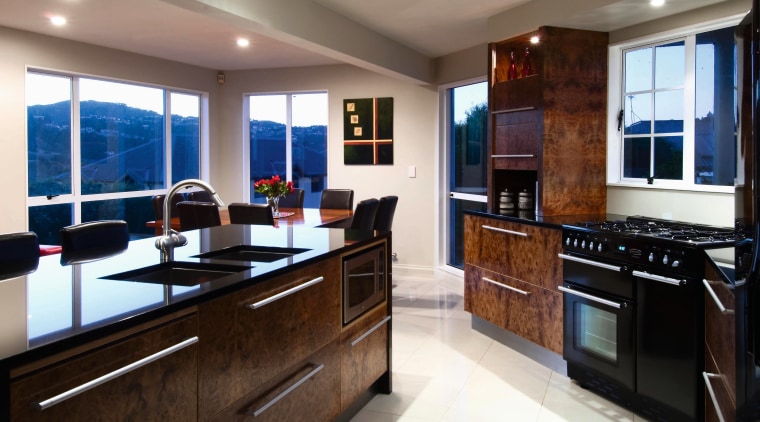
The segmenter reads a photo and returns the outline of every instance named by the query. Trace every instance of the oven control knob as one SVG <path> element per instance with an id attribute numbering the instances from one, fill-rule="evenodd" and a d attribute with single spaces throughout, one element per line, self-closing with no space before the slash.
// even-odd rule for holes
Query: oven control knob
<path id="1" fill-rule="evenodd" d="M 597 245 L 597 251 L 600 252 L 604 252 L 606 248 L 602 242 L 599 242 Z"/>
<path id="2" fill-rule="evenodd" d="M 589 250 L 593 251 L 594 249 L 594 243 L 593 241 L 589 241 Z"/>
<path id="3" fill-rule="evenodd" d="M 665 265 L 668 265 L 669 263 L 669 257 L 666 255 L 664 255 L 662 259 L 662 263 Z"/>
<path id="4" fill-rule="evenodd" d="M 581 248 L 584 249 L 586 248 L 586 242 L 584 239 L 581 243 Z"/>
<path id="5" fill-rule="evenodd" d="M 655 262 L 656 258 L 656 257 L 653 252 L 648 255 L 648 261 L 651 263 Z"/>
<path id="6" fill-rule="evenodd" d="M 674 260 L 671 265 L 672 268 L 678 268 L 680 265 L 680 261 L 676 260 Z"/>
<path id="7" fill-rule="evenodd" d="M 578 238 L 574 239 L 573 244 L 574 247 L 577 247 L 578 245 L 578 239 L 576 239 Z"/>
<path id="8" fill-rule="evenodd" d="M 566 239 L 565 244 L 566 242 L 566 246 L 570 246 L 571 242 L 571 238 L 568 236 Z"/>

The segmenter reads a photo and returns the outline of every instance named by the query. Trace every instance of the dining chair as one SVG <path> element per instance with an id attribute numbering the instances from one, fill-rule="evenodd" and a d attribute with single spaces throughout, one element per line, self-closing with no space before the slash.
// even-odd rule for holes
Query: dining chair
<path id="1" fill-rule="evenodd" d="M 78 264 L 98 260 L 119 254 L 128 248 L 130 238 L 129 234 L 128 223 L 122 220 L 99 220 L 64 227 L 60 230 L 61 248 L 61 261 L 62 265 Z"/>
<path id="2" fill-rule="evenodd" d="M 163 204 L 165 196 L 163 193 L 159 195 L 154 195 L 151 199 L 154 215 L 156 221 L 162 220 L 163 216 Z M 175 216 L 178 215 L 177 205 L 178 203 L 186 200 L 184 194 L 179 193 L 172 196 L 171 207 L 171 215 Z"/>
<path id="3" fill-rule="evenodd" d="M 279 208 L 303 208 L 304 200 L 304 189 L 295 188 L 292 192 L 284 197 L 281 197 L 279 201 Z"/>
<path id="4" fill-rule="evenodd" d="M 221 220 L 219 210 L 216 204 L 208 202 L 183 201 L 177 204 L 178 213 L 180 221 L 180 226 L 182 231 L 186 231 L 211 227 L 220 226 Z"/>
<path id="5" fill-rule="evenodd" d="M 239 224 L 274 225 L 274 220 L 271 205 L 265 204 L 237 203 L 230 203 L 228 207 L 229 216 L 231 224 Z"/>
<path id="6" fill-rule="evenodd" d="M 391 230 L 393 219 L 398 200 L 398 196 L 384 196 L 379 199 L 379 203 L 375 219 L 373 228 L 378 231 L 385 232 Z"/>
<path id="7" fill-rule="evenodd" d="M 321 195 L 320 204 L 319 208 L 334 209 L 340 209 L 353 210 L 353 201 L 354 191 L 350 189 L 323 189 Z"/>
<path id="8" fill-rule="evenodd" d="M 5 279 L 12 278 L 27 274 L 36 270 L 39 261 L 40 253 L 38 236 L 33 232 L 15 232 L 15 233 L 0 234 L 0 279 Z"/>
<path id="9" fill-rule="evenodd" d="M 198 202 L 213 203 L 211 196 L 208 192 L 201 190 L 197 191 L 194 191 L 187 193 L 187 201 Z"/>
<path id="10" fill-rule="evenodd" d="M 354 212 L 349 228 L 352 229 L 364 231 L 372 231 L 379 203 L 378 199 L 370 198 L 359 202 Z"/>

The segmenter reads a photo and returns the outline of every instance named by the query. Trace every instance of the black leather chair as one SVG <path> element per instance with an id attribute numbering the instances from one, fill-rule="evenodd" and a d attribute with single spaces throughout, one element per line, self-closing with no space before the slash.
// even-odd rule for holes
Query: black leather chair
<path id="1" fill-rule="evenodd" d="M 61 246 L 61 264 L 66 265 L 83 263 L 98 260 L 119 254 L 128 248 L 129 238 L 129 231 L 127 222 L 122 220 L 99 220 L 65 227 L 60 230 Z"/>
<path id="2" fill-rule="evenodd" d="M 333 209 L 340 209 L 353 210 L 353 201 L 354 191 L 350 189 L 323 189 L 321 195 L 320 208 Z"/>
<path id="3" fill-rule="evenodd" d="M 21 276 L 32 272 L 36 270 L 39 262 L 40 253 L 38 236 L 33 232 L 18 232 L 0 235 L 0 280 Z"/>
<path id="4" fill-rule="evenodd" d="M 230 223 L 235 224 L 275 225 L 271 206 L 266 204 L 236 203 L 230 203 L 228 208 Z"/>
<path id="5" fill-rule="evenodd" d="M 386 196 L 380 198 L 376 216 L 375 215 L 374 230 L 383 232 L 391 230 L 393 219 L 398 200 L 398 196 Z"/>
<path id="6" fill-rule="evenodd" d="M 165 195 L 161 194 L 162 195 L 156 195 L 151 198 L 151 201 L 153 208 L 155 220 L 163 220 L 163 204 Z M 178 193 L 173 196 L 170 207 L 171 207 L 171 216 L 178 216 L 178 211 L 176 206 L 178 203 L 186 200 L 184 195 Z"/>
<path id="7" fill-rule="evenodd" d="M 279 208 L 303 208 L 304 198 L 304 190 L 302 189 L 295 188 L 294 191 L 284 197 L 281 197 L 279 201 Z"/>
<path id="8" fill-rule="evenodd" d="M 211 196 L 208 192 L 200 190 L 202 191 L 192 191 L 187 194 L 187 201 L 198 202 L 213 203 Z"/>
<path id="9" fill-rule="evenodd" d="M 213 203 L 203 202 L 184 201 L 177 204 L 181 230 L 186 231 L 211 227 L 220 226 L 221 222 L 220 214 L 217 205 Z"/>
<path id="10" fill-rule="evenodd" d="M 366 199 L 358 203 L 353 215 L 350 227 L 348 228 L 352 229 L 365 231 L 369 231 L 373 230 L 377 209 L 378 209 L 379 201 L 374 198 Z"/>

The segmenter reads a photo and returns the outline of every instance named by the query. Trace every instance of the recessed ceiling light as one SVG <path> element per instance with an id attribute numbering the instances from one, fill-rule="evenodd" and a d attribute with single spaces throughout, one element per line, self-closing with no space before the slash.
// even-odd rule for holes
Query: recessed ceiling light
<path id="1" fill-rule="evenodd" d="M 247 47 L 249 44 L 249 40 L 244 38 L 238 38 L 237 41 L 237 45 L 241 47 Z"/>
<path id="2" fill-rule="evenodd" d="M 58 26 L 66 25 L 67 21 L 64 17 L 60 16 L 52 16 L 51 18 L 50 16 L 50 21 L 53 25 Z"/>
<path id="3" fill-rule="evenodd" d="M 661 6 L 665 4 L 665 0 L 651 0 L 650 3 L 652 6 L 657 7 Z"/>
<path id="4" fill-rule="evenodd" d="M 539 43 L 539 37 L 537 36 L 533 36 L 530 38 L 530 42 L 533 44 L 535 44 Z"/>

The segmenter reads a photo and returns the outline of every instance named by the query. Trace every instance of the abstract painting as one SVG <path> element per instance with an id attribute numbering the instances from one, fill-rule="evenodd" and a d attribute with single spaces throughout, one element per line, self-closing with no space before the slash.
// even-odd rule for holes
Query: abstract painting
<path id="1" fill-rule="evenodd" d="M 388 96 L 383 98 L 344 99 L 344 165 L 393 165 L 393 98 Z"/>

